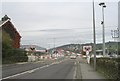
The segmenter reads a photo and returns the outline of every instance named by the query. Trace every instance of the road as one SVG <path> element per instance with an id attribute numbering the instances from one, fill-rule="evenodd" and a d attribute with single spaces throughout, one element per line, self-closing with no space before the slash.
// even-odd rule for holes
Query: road
<path id="1" fill-rule="evenodd" d="M 3 79 L 74 79 L 75 77 L 76 70 L 75 69 L 75 64 L 76 60 L 72 59 L 67 59 L 67 60 L 51 63 L 39 63 L 41 62 L 35 63 L 29 63 L 15 66 L 9 67 L 5 66 L 7 67 L 3 68 Z"/>
<path id="2" fill-rule="evenodd" d="M 41 67 L 46 65 L 50 63 L 47 62 L 32 62 L 28 63 L 18 64 L 7 65 L 3 66 L 2 69 L 2 76 L 3 78 L 13 75 L 24 72 L 29 70 L 34 69 L 38 67 Z"/>

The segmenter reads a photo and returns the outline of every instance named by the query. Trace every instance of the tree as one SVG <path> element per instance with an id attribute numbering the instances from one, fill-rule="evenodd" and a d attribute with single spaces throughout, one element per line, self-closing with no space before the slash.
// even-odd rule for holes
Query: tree
<path id="1" fill-rule="evenodd" d="M 2 31 L 2 54 L 3 60 L 6 56 L 7 57 L 11 56 L 9 55 L 13 53 L 12 50 L 13 49 L 12 46 L 12 41 L 9 35 L 10 34 L 8 34 L 4 31 Z"/>
<path id="2" fill-rule="evenodd" d="M 9 34 L 7 34 L 4 30 L 2 33 L 2 60 L 3 64 L 6 63 L 11 63 L 20 62 L 24 62 L 28 60 L 28 58 L 26 54 L 26 51 L 22 49 L 17 49 L 13 48 L 12 44 L 13 46 L 13 42 L 11 41 L 14 41 L 10 38 Z"/>

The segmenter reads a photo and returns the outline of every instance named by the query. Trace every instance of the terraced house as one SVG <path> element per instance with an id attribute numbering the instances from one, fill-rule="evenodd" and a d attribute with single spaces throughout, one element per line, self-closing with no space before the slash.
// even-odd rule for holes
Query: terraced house
<path id="1" fill-rule="evenodd" d="M 0 24 L 0 30 L 2 30 L 2 37 L 6 36 L 5 35 L 5 34 L 9 35 L 10 39 L 8 39 L 12 41 L 12 47 L 15 48 L 20 48 L 20 41 L 21 37 L 19 33 L 16 29 L 14 25 L 12 23 L 10 18 L 6 15 L 1 19 Z"/>

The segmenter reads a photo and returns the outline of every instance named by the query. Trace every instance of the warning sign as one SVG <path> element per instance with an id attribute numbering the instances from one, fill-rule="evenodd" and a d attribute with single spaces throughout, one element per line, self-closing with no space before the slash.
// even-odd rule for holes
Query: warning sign
<path id="1" fill-rule="evenodd" d="M 84 52 L 89 51 L 89 52 L 92 51 L 92 46 L 83 46 L 83 50 Z"/>

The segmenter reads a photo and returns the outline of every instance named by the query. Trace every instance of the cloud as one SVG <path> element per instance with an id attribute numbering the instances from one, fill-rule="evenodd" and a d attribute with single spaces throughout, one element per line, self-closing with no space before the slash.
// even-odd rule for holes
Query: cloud
<path id="1" fill-rule="evenodd" d="M 46 47 L 49 45 L 47 44 L 53 43 L 53 38 L 56 38 L 56 46 L 69 43 L 84 42 L 82 43 L 89 42 L 93 42 L 93 38 L 92 15 L 92 3 L 90 2 L 4 2 L 3 5 L 2 10 L 3 8 L 3 13 L 1 14 L 8 14 L 12 20 L 15 26 L 22 36 L 22 39 L 21 44 L 31 44 L 35 43 L 42 46 Z M 106 2 L 107 7 L 105 11 L 105 17 L 106 37 L 106 41 L 112 40 L 110 38 L 110 33 L 111 29 L 115 29 L 117 28 L 113 26 L 118 26 L 117 25 L 117 3 L 115 3 L 113 4 L 108 2 L 107 4 Z M 98 2 L 95 3 L 96 24 L 96 32 L 97 42 L 101 42 L 102 36 L 102 27 L 100 23 L 102 19 L 101 14 L 101 8 L 98 4 Z M 106 27 L 108 26 L 112 26 L 113 27 Z"/>

